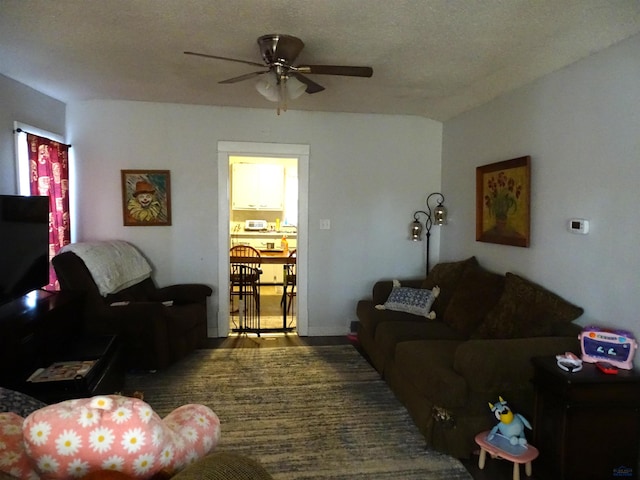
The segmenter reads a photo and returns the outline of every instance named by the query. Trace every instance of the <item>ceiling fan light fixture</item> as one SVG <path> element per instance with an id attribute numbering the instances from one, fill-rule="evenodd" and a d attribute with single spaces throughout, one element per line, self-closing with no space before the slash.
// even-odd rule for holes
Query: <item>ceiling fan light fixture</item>
<path id="1" fill-rule="evenodd" d="M 294 100 L 300 97 L 306 90 L 306 85 L 294 77 L 289 77 L 283 74 L 278 82 L 278 74 L 275 72 L 269 72 L 256 82 L 256 90 L 265 98 L 270 101 L 278 103 L 277 111 L 279 115 L 281 111 L 287 111 L 287 100 Z"/>
<path id="2" fill-rule="evenodd" d="M 323 86 L 308 78 L 306 74 L 332 75 L 362 77 L 371 77 L 373 73 L 372 67 L 336 65 L 294 65 L 295 60 L 305 45 L 299 38 L 290 35 L 280 34 L 268 34 L 257 38 L 264 65 L 257 62 L 195 52 L 185 51 L 186 54 L 268 68 L 268 70 L 260 70 L 219 81 L 220 84 L 232 84 L 261 76 L 255 86 L 258 92 L 269 101 L 277 102 L 277 112 L 286 111 L 288 101 L 297 99 L 304 93 L 313 94 L 326 90 Z"/>
<path id="3" fill-rule="evenodd" d="M 288 97 L 292 100 L 294 100 L 298 98 L 305 93 L 307 86 L 295 77 L 291 76 L 286 79 L 286 89 Z"/>
<path id="4" fill-rule="evenodd" d="M 276 76 L 274 72 L 269 72 L 268 74 L 264 75 L 257 81 L 255 86 L 257 91 L 265 98 L 270 101 L 274 102 L 278 102 L 280 97 L 279 87 L 278 85 Z"/>

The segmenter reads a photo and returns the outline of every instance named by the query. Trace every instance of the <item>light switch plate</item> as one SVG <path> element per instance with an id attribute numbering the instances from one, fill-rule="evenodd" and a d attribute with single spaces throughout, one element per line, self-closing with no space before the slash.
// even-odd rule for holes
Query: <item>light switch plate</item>
<path id="1" fill-rule="evenodd" d="M 331 228 L 330 225 L 330 219 L 321 219 L 320 222 L 320 229 L 323 230 L 327 230 Z"/>

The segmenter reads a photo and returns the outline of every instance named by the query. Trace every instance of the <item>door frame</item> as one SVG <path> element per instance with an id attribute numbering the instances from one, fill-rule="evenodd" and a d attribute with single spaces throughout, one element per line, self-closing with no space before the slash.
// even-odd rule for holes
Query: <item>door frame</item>
<path id="1" fill-rule="evenodd" d="M 307 283 L 308 275 L 308 223 L 309 145 L 224 141 L 218 141 L 218 203 L 219 207 L 218 218 L 218 243 L 219 247 L 218 268 L 218 283 L 220 292 L 218 306 L 217 324 L 219 337 L 228 337 L 230 330 L 230 319 L 227 287 L 229 280 L 230 218 L 230 193 L 229 156 L 285 157 L 298 159 L 298 209 L 296 274 L 297 290 L 297 316 L 296 329 L 299 336 L 307 336 L 309 328 L 308 323 Z"/>

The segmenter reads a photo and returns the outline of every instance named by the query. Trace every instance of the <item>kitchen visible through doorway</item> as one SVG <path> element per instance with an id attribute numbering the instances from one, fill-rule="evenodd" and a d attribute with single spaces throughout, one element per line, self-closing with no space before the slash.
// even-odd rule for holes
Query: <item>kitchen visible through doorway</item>
<path id="1" fill-rule="evenodd" d="M 252 246 L 261 258 L 257 300 L 253 297 L 255 290 L 254 285 L 248 295 L 242 295 L 243 286 L 236 276 L 230 275 L 229 321 L 229 330 L 233 332 L 254 333 L 290 332 L 297 330 L 297 286 L 295 282 L 296 265 L 291 263 L 291 253 L 296 252 L 298 244 L 298 157 L 277 157 L 229 155 L 229 248 L 239 245 Z M 235 271 L 233 262 L 230 271 Z"/>

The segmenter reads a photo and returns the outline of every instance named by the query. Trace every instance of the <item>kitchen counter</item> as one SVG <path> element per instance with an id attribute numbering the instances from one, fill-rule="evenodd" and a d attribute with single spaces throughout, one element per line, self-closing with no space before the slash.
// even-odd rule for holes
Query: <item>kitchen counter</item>
<path id="1" fill-rule="evenodd" d="M 297 231 L 240 231 L 238 232 L 231 232 L 231 238 L 281 238 L 284 234 L 288 238 L 297 238 Z"/>

